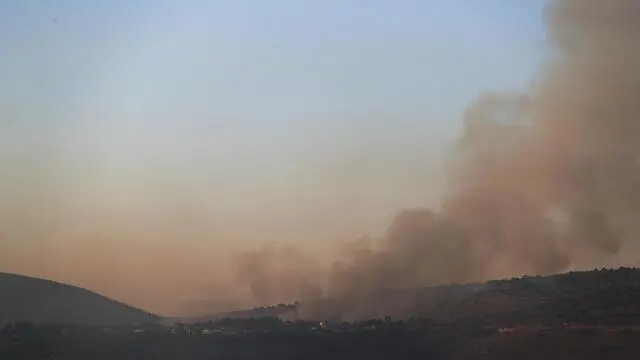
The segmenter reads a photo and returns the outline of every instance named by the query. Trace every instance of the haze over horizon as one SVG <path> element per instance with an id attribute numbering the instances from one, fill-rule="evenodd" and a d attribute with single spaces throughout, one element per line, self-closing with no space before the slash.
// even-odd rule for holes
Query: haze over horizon
<path id="1" fill-rule="evenodd" d="M 626 99 L 639 92 L 625 79 L 636 74 L 622 58 L 636 56 L 638 32 L 633 24 L 631 0 L 609 8 L 592 1 L 560 1 L 546 20 L 542 1 L 309 1 L 255 1 L 141 1 L 103 4 L 74 1 L 7 2 L 0 5 L 0 163 L 0 270 L 48 278 L 79 285 L 148 310 L 167 314 L 181 311 L 180 302 L 210 298 L 259 305 L 280 299 L 376 289 L 394 276 L 403 287 L 528 272 L 552 272 L 585 263 L 591 265 L 613 260 L 635 228 L 629 226 L 637 207 L 628 194 L 636 180 L 636 163 L 629 167 L 618 159 L 634 152 L 631 126 L 639 110 Z M 581 263 L 567 244 L 581 248 L 586 224 L 604 239 L 584 243 L 614 258 L 591 254 Z M 594 131 L 583 112 L 588 101 L 596 111 L 623 119 Z M 597 175 L 598 199 L 592 199 L 582 171 L 566 170 L 578 162 Z M 505 116 L 507 125 L 534 124 L 521 133 L 492 123 Z M 597 55 L 611 39 L 616 39 L 610 60 Z M 579 86 L 602 85 L 599 94 L 580 90 Z M 558 101 L 568 90 L 577 94 L 564 105 Z M 433 213 L 415 211 L 396 215 L 404 209 L 429 208 Z M 452 256 L 462 259 L 461 266 L 450 265 Z M 594 217 L 594 209 L 604 203 L 601 214 Z M 384 250 L 372 252 L 371 240 Z M 591 59 L 603 66 L 590 68 Z M 585 73 L 569 72 L 584 66 Z M 592 15 L 607 10 L 602 18 Z"/>

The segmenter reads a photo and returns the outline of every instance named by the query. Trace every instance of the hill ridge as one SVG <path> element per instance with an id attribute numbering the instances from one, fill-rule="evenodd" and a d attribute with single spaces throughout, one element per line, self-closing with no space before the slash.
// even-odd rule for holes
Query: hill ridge
<path id="1" fill-rule="evenodd" d="M 260 307 L 201 316 L 185 317 L 186 320 L 219 319 L 225 317 L 243 318 L 252 317 L 277 316 L 318 319 L 327 318 L 379 318 L 389 315 L 400 317 L 421 316 L 439 317 L 438 311 L 451 308 L 455 302 L 464 308 L 482 309 L 497 314 L 501 311 L 513 310 L 522 307 L 542 306 L 564 300 L 576 301 L 580 296 L 566 292 L 574 288 L 576 294 L 596 294 L 607 290 L 629 292 L 630 287 L 635 285 L 640 289 L 640 269 L 633 267 L 619 267 L 617 268 L 597 268 L 589 270 L 573 270 L 561 273 L 545 275 L 524 275 L 517 277 L 487 280 L 483 282 L 475 282 L 433 285 L 407 289 L 386 289 L 356 296 L 327 298 L 287 305 Z M 540 293 L 541 299 L 534 299 L 533 293 Z M 615 284 L 609 283 L 611 279 L 615 280 Z"/>
<path id="2" fill-rule="evenodd" d="M 109 326 L 114 325 L 131 325 L 145 323 L 153 323 L 159 321 L 161 317 L 117 300 L 112 299 L 95 291 L 78 286 L 48 279 L 5 272 L 0 272 L 0 325 L 15 321 L 28 321 L 36 323 L 63 323 L 73 325 L 77 324 Z"/>

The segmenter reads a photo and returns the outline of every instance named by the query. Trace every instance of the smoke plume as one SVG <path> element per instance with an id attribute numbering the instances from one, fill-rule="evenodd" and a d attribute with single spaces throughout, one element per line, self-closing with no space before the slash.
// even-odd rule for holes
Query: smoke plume
<path id="1" fill-rule="evenodd" d="M 332 226 L 334 222 L 365 217 L 366 198 L 361 206 L 347 207 L 356 201 L 341 199 L 346 207 L 315 211 L 316 221 L 287 233 L 282 219 L 295 219 L 300 213 L 313 214 L 302 202 L 278 203 L 267 196 L 280 190 L 275 184 L 269 194 L 252 194 L 250 184 L 239 190 L 248 198 L 263 198 L 264 213 L 287 215 L 254 221 L 255 214 L 239 215 L 233 223 L 217 212 L 214 217 L 198 200 L 203 194 L 177 193 L 159 187 L 149 193 L 150 204 L 138 218 L 108 210 L 110 205 L 118 201 L 129 209 L 143 190 L 128 188 L 121 191 L 127 195 L 104 204 L 104 213 L 93 214 L 71 201 L 85 195 L 69 184 L 69 191 L 29 190 L 30 182 L 17 179 L 25 191 L 2 200 L 5 204 L 0 237 L 15 238 L 11 230 L 23 222 L 32 238 L 56 236 L 67 239 L 66 248 L 55 241 L 19 246 L 8 240 L 0 244 L 0 262 L 5 268 L 72 282 L 156 311 L 178 311 L 166 302 L 212 299 L 227 304 L 223 310 L 321 298 L 360 296 L 371 292 L 533 274 L 549 274 L 569 269 L 618 264 L 637 264 L 640 247 L 640 190 L 640 2 L 633 0 L 558 0 L 549 2 L 545 12 L 550 49 L 538 77 L 521 93 L 482 93 L 464 112 L 463 130 L 447 157 L 446 191 L 438 208 L 400 211 L 381 238 L 364 238 L 338 245 L 333 252 L 314 250 L 284 235 L 296 232 L 301 236 L 322 230 L 336 234 L 352 233 L 359 226 Z M 206 247 L 194 239 L 213 238 L 226 248 Z M 47 182 L 58 189 L 66 181 L 54 177 Z M 331 185 L 313 201 L 320 202 L 330 195 Z M 160 209 L 174 209 L 154 217 L 148 211 Z M 68 239 L 92 238 L 71 246 Z M 381 176 L 394 177 L 391 164 Z M 278 179 L 252 179 L 252 183 L 274 182 Z M 228 204 L 225 214 L 238 210 Z M 190 207 L 190 214 L 177 211 Z M 273 243 L 261 249 L 258 243 Z M 177 237 L 184 245 L 174 246 Z"/>
<path id="2" fill-rule="evenodd" d="M 464 113 L 464 129 L 450 157 L 448 172 L 448 191 L 438 211 L 418 209 L 400 212 L 390 227 L 382 249 L 374 249 L 367 237 L 355 242 L 343 258 L 329 267 L 325 288 L 329 296 L 353 296 L 381 290 L 418 287 L 433 284 L 456 283 L 527 274 L 550 274 L 573 268 L 599 266 L 638 259 L 624 259 L 618 255 L 625 251 L 637 255 L 638 220 L 640 213 L 640 196 L 637 187 L 640 183 L 640 71 L 637 65 L 640 58 L 640 5 L 638 1 L 561 0 L 552 2 L 547 7 L 548 34 L 554 50 L 548 57 L 538 80 L 531 90 L 520 94 L 484 93 Z M 268 272 L 259 272 L 262 284 Z"/>

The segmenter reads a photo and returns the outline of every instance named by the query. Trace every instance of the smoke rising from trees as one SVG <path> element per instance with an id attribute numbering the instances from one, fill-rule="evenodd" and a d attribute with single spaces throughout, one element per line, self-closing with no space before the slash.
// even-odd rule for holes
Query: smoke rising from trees
<path id="1" fill-rule="evenodd" d="M 65 180 L 64 170 L 42 160 L 19 183 L 21 190 L 3 198 L 0 210 L 0 237 L 20 239 L 0 242 L 0 265 L 5 269 L 77 284 L 155 311 L 165 312 L 166 304 L 189 300 L 222 299 L 225 309 L 340 296 L 359 296 L 375 291 L 533 274 L 548 274 L 575 268 L 638 264 L 640 249 L 640 190 L 640 68 L 640 2 L 632 0 L 550 0 L 545 11 L 548 38 L 552 49 L 530 87 L 519 93 L 482 92 L 463 113 L 463 130 L 447 156 L 446 190 L 438 207 L 399 212 L 386 232 L 340 245 L 334 254 L 314 250 L 305 239 L 284 238 L 289 224 L 278 219 L 296 219 L 314 212 L 305 208 L 303 216 L 296 201 L 275 204 L 273 193 L 252 190 L 250 183 L 221 185 L 234 187 L 240 200 L 233 204 L 234 194 L 221 198 L 227 211 L 211 210 L 202 198 L 202 189 L 212 192 L 220 190 L 203 180 L 179 191 L 159 180 L 172 174 L 139 172 L 150 178 L 145 187 L 126 184 L 114 190 L 121 196 L 83 193 L 79 183 Z M 362 207 L 350 207 L 352 199 L 323 203 L 312 226 L 296 232 L 312 234 L 344 217 L 363 220 Z M 313 200 L 321 201 L 341 181 L 359 184 L 361 177 L 332 177 Z M 282 186 L 284 176 L 250 179 L 274 183 L 268 188 L 294 198 Z M 254 198 L 263 198 L 261 212 L 243 213 Z M 253 167 L 247 159 L 228 161 L 229 167 Z M 94 213 L 78 199 L 83 198 L 105 211 Z M 7 165 L 12 158 L 9 150 L 0 154 Z M 373 155 L 356 154 L 355 159 L 365 162 L 365 156 L 383 156 L 378 152 Z M 273 245 L 262 248 L 255 246 L 257 238 Z M 395 168 L 390 164 L 385 170 L 391 179 Z M 198 163 L 181 166 L 185 174 Z M 138 217 L 117 210 L 124 209 L 142 214 Z M 345 233 L 344 228 L 336 226 L 331 233 Z M 99 184 L 102 173 L 91 174 Z M 221 246 L 208 246 L 207 239 Z M 340 168 L 341 175 L 351 170 Z"/>
<path id="2" fill-rule="evenodd" d="M 373 249 L 367 237 L 354 243 L 344 257 L 330 266 L 325 275 L 309 279 L 301 272 L 296 281 L 282 280 L 290 285 L 300 281 L 313 282 L 329 296 L 361 295 L 385 289 L 418 287 L 433 284 L 475 281 L 522 274 L 550 274 L 577 267 L 592 267 L 618 261 L 620 252 L 637 250 L 640 208 L 640 100 L 640 1 L 558 0 L 548 4 L 546 15 L 549 37 L 556 51 L 547 58 L 536 84 L 528 91 L 516 94 L 482 93 L 464 112 L 464 129 L 449 159 L 448 191 L 438 211 L 419 209 L 403 211 L 398 215 L 385 236 L 386 245 L 381 249 Z M 266 284 L 271 275 L 266 266 L 258 266 L 274 258 L 266 252 L 240 265 L 246 269 L 257 266 L 252 276 L 244 276 L 252 284 Z M 296 256 L 287 256 L 277 262 L 295 264 Z M 254 293 L 259 298 L 266 290 L 256 287 Z"/>

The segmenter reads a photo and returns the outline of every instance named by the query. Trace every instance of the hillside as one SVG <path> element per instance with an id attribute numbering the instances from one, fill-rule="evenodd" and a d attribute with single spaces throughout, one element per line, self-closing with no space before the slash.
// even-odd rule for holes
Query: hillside
<path id="1" fill-rule="evenodd" d="M 503 324 L 544 323 L 580 321 L 597 322 L 636 323 L 640 322 L 640 269 L 621 268 L 614 270 L 608 269 L 567 273 L 543 277 L 539 276 L 490 281 L 485 283 L 447 285 L 406 290 L 391 290 L 356 298 L 338 298 L 299 303 L 296 308 L 279 306 L 220 314 L 209 318 L 233 317 L 238 318 L 270 316 L 294 316 L 301 319 L 330 319 L 357 320 L 390 316 L 398 319 L 416 317 L 427 318 L 435 323 L 446 324 L 473 322 L 497 322 Z"/>
<path id="2" fill-rule="evenodd" d="M 390 291 L 359 298 L 323 300 L 313 303 L 301 304 L 297 310 L 301 318 L 330 318 L 355 319 L 380 318 L 388 315 L 397 318 L 421 317 L 428 318 L 437 323 L 446 324 L 484 321 L 516 324 L 548 322 L 579 321 L 599 322 L 603 319 L 610 323 L 637 323 L 640 319 L 640 269 L 621 268 L 614 270 L 608 269 L 560 274 L 543 277 L 537 276 L 490 281 L 486 283 L 439 286 L 416 290 Z"/>
<path id="3" fill-rule="evenodd" d="M 351 359 L 355 358 L 380 359 L 400 358 L 457 359 L 636 359 L 640 358 L 640 269 L 622 269 L 576 272 L 546 277 L 528 277 L 477 284 L 453 285 L 403 291 L 389 291 L 355 299 L 326 299 L 313 303 L 275 306 L 225 314 L 230 317 L 245 317 L 245 319 L 205 319 L 191 324 L 177 323 L 170 326 L 111 327 L 107 328 L 76 326 L 12 324 L 0 330 L 0 359 L 43 359 L 47 358 L 82 359 L 258 359 L 267 358 L 290 359 Z M 270 316 L 314 310 L 316 316 L 366 317 L 370 314 L 386 314 L 392 317 L 349 322 L 285 321 Z"/>
<path id="4" fill-rule="evenodd" d="M 159 317 L 107 298 L 96 293 L 84 289 L 47 280 L 6 273 L 0 273 L 0 327 L 9 322 L 16 321 L 28 321 L 36 323 L 49 323 L 99 325 L 110 326 L 149 323 L 158 321 Z"/>
<path id="5" fill-rule="evenodd" d="M 216 313 L 211 315 L 193 316 L 182 317 L 175 320 L 179 320 L 183 322 L 192 323 L 207 321 L 214 321 L 226 318 L 237 319 L 247 319 L 252 318 L 256 319 L 261 318 L 277 317 L 286 320 L 297 320 L 298 318 L 296 314 L 296 305 L 292 304 L 279 304 L 275 306 L 255 308 L 244 310 L 240 310 L 220 313 Z"/>

